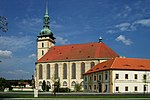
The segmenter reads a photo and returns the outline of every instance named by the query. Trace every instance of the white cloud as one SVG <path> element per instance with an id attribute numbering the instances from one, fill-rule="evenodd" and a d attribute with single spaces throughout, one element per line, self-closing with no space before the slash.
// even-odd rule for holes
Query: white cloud
<path id="1" fill-rule="evenodd" d="M 50 21 L 50 26 L 54 28 L 62 28 L 63 26 L 62 25 L 57 23 L 56 21 L 52 21 L 51 23 Z"/>
<path id="2" fill-rule="evenodd" d="M 142 20 L 138 20 L 133 23 L 134 25 L 139 24 L 145 26 L 150 27 L 150 19 L 140 19 Z"/>
<path id="3" fill-rule="evenodd" d="M 28 16 L 24 18 L 20 20 L 20 19 L 19 17 L 16 21 L 18 22 L 16 24 L 18 27 L 19 28 L 22 30 L 29 32 L 33 32 L 40 31 L 39 28 L 43 26 L 43 19 L 37 18 L 33 18 Z"/>
<path id="4" fill-rule="evenodd" d="M 7 50 L 3 51 L 4 50 L 0 50 L 0 57 L 5 58 L 11 58 L 12 56 L 12 52 Z"/>
<path id="5" fill-rule="evenodd" d="M 127 11 L 131 11 L 133 9 L 127 5 L 125 7 L 126 12 Z"/>
<path id="6" fill-rule="evenodd" d="M 109 30 L 106 32 L 112 34 L 115 33 L 117 32 L 114 30 Z"/>
<path id="7" fill-rule="evenodd" d="M 68 39 L 64 39 L 63 37 L 57 36 L 56 37 L 56 43 L 61 44 L 59 45 L 64 45 L 69 43 Z"/>
<path id="8" fill-rule="evenodd" d="M 33 43 L 33 42 L 30 37 L 25 36 L 27 37 L 21 37 L 11 36 L 5 37 L 7 36 L 1 36 L 0 39 L 0 44 L 1 48 L 6 49 L 13 50 L 17 50 L 21 48 L 24 48 L 30 44 Z"/>
<path id="9" fill-rule="evenodd" d="M 121 10 L 117 15 L 117 17 L 124 17 L 124 18 L 128 16 L 132 10 L 132 8 L 130 6 L 126 5 L 125 5 L 122 10 L 120 9 Z"/>
<path id="10" fill-rule="evenodd" d="M 6 73 L 14 75 L 27 74 L 29 74 L 29 72 L 22 70 L 12 70 L 14 71 L 10 71 L 6 72 Z"/>
<path id="11" fill-rule="evenodd" d="M 126 45 L 131 45 L 133 42 L 129 39 L 128 39 L 123 35 L 118 36 L 115 40 L 118 41 L 120 41 L 124 43 Z"/>
<path id="12" fill-rule="evenodd" d="M 34 26 L 38 24 L 41 24 L 42 23 L 42 19 L 36 18 L 26 18 L 28 19 L 23 19 L 21 22 L 21 24 L 30 26 Z"/>
<path id="13" fill-rule="evenodd" d="M 115 26 L 115 27 L 120 29 L 121 31 L 125 31 L 129 30 L 131 24 L 129 23 L 122 23 L 120 24 Z"/>
<path id="14" fill-rule="evenodd" d="M 36 58 L 36 54 L 32 54 L 27 57 L 31 58 Z"/>
<path id="15" fill-rule="evenodd" d="M 150 27 L 150 19 L 139 19 L 141 20 L 137 20 L 130 23 L 128 22 L 121 23 L 117 25 L 114 25 L 116 26 L 112 29 L 106 32 L 108 33 L 112 33 L 122 31 L 120 32 L 125 31 L 135 31 L 139 28 L 137 27 L 143 26 Z"/>

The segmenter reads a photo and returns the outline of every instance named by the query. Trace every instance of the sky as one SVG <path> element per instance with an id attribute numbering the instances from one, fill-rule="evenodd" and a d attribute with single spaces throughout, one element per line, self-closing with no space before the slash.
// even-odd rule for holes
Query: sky
<path id="1" fill-rule="evenodd" d="M 139 58 L 150 59 L 150 45 L 149 47 L 150 39 L 150 0 L 49 0 L 49 6 L 50 26 L 51 30 L 56 38 L 56 45 L 79 44 L 81 43 L 98 42 L 99 37 L 103 37 L 103 42 L 111 48 L 117 53 L 121 56 L 124 56 L 130 58 Z M 4 16 L 7 18 L 8 26 L 8 31 L 3 33 L 0 29 L 0 77 L 3 77 L 7 79 L 30 79 L 34 73 L 36 58 L 36 39 L 40 32 L 43 27 L 43 17 L 45 13 L 45 0 L 0 0 L 0 16 Z"/>

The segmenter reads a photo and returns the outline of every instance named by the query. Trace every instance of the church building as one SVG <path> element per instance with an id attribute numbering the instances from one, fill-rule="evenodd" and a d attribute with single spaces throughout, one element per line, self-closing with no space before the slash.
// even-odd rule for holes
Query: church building
<path id="1" fill-rule="evenodd" d="M 37 59 L 35 71 L 35 87 L 40 90 L 43 82 L 44 80 L 48 86 L 53 87 L 54 81 L 54 79 L 60 79 L 60 86 L 65 88 L 66 87 L 70 88 L 72 91 L 74 88 L 75 84 L 79 83 L 79 84 L 83 85 L 83 74 L 87 71 L 93 67 L 97 64 L 114 58 L 117 57 L 119 57 L 120 56 L 116 53 L 109 47 L 104 43 L 102 42 L 102 38 L 100 38 L 98 42 L 93 42 L 81 44 L 72 44 L 59 46 L 55 46 L 55 38 L 53 33 L 50 28 L 49 23 L 50 18 L 48 14 L 48 3 L 46 6 L 46 12 L 44 16 L 44 23 L 43 28 L 40 33 L 37 37 Z"/>

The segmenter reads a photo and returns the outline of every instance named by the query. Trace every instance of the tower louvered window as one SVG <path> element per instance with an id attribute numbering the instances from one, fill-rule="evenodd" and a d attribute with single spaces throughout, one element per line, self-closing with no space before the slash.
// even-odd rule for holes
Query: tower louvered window
<path id="1" fill-rule="evenodd" d="M 44 43 L 42 43 L 42 47 L 44 47 Z"/>
<path id="2" fill-rule="evenodd" d="M 42 55 L 44 55 L 44 51 L 42 49 Z"/>

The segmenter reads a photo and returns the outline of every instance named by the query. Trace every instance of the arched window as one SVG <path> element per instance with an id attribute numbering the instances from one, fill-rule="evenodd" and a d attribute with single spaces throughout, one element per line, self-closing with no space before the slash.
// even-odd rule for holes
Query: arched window
<path id="1" fill-rule="evenodd" d="M 49 81 L 47 81 L 47 87 L 48 85 L 51 90 L 51 85 Z"/>
<path id="2" fill-rule="evenodd" d="M 42 86 L 42 82 L 40 80 L 39 85 L 40 86 Z"/>
<path id="3" fill-rule="evenodd" d="M 47 64 L 47 79 L 50 79 L 50 64 Z"/>
<path id="4" fill-rule="evenodd" d="M 58 79 L 58 73 L 59 75 L 58 70 L 58 64 L 55 64 L 55 79 Z"/>
<path id="5" fill-rule="evenodd" d="M 67 79 L 67 64 L 65 62 L 63 65 L 63 79 Z"/>
<path id="6" fill-rule="evenodd" d="M 84 84 L 83 80 L 80 84 L 82 87 Z"/>
<path id="7" fill-rule="evenodd" d="M 81 64 L 81 79 L 83 79 L 83 75 L 85 72 L 85 63 L 83 61 Z"/>
<path id="8" fill-rule="evenodd" d="M 76 64 L 74 62 L 72 65 L 72 79 L 76 79 Z"/>
<path id="9" fill-rule="evenodd" d="M 63 83 L 63 86 L 67 86 L 67 82 L 65 80 Z"/>
<path id="10" fill-rule="evenodd" d="M 42 49 L 42 55 L 44 55 L 44 51 Z"/>
<path id="11" fill-rule="evenodd" d="M 92 69 L 95 65 L 95 63 L 93 62 L 91 62 L 91 67 Z"/>
<path id="12" fill-rule="evenodd" d="M 44 43 L 42 43 L 42 47 L 44 47 Z"/>
<path id="13" fill-rule="evenodd" d="M 74 80 L 71 84 L 71 86 L 75 86 L 76 84 Z"/>
<path id="14" fill-rule="evenodd" d="M 43 69 L 41 63 L 39 66 L 39 79 L 42 79 L 43 75 Z"/>

